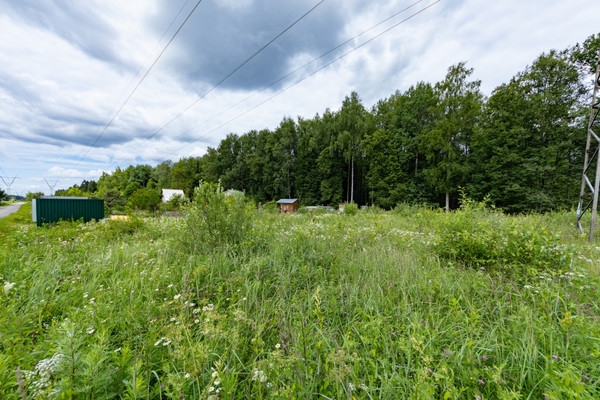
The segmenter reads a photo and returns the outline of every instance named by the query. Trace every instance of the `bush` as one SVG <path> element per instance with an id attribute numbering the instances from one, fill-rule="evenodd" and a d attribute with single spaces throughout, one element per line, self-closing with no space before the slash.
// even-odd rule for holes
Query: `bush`
<path id="1" fill-rule="evenodd" d="M 279 207 L 276 201 L 270 201 L 265 203 L 262 206 L 263 211 L 264 211 L 271 214 L 277 214 L 279 211 Z"/>
<path id="2" fill-rule="evenodd" d="M 194 192 L 193 201 L 187 209 L 188 213 L 184 235 L 184 242 L 192 252 L 211 250 L 228 246 L 235 246 L 241 243 L 252 227 L 252 222 L 254 214 L 254 205 L 247 202 L 244 193 L 226 196 L 220 184 L 201 182 Z"/>
<path id="3" fill-rule="evenodd" d="M 357 204 L 355 203 L 346 203 L 344 206 L 343 213 L 346 215 L 351 215 L 349 216 L 356 215 L 359 209 Z"/>
<path id="4" fill-rule="evenodd" d="M 484 270 L 527 281 L 543 272 L 553 273 L 561 273 L 569 269 L 571 258 L 570 251 L 559 245 L 560 238 L 541 226 L 534 226 L 526 219 L 506 216 L 497 211 L 486 208 L 483 203 L 468 203 L 459 210 L 446 216 L 442 221 L 439 228 L 439 240 L 436 246 L 438 255 L 442 258 L 452 262 L 456 262 L 468 268 Z"/>

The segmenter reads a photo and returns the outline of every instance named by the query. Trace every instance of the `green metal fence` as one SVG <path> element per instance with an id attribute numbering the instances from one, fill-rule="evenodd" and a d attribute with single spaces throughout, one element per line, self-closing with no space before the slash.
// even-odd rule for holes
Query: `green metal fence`
<path id="1" fill-rule="evenodd" d="M 87 222 L 93 219 L 98 220 L 104 218 L 104 200 L 100 199 L 90 199 L 83 197 L 43 197 L 33 200 L 32 209 L 32 213 L 33 221 L 39 226 L 49 223 L 57 222 L 61 220 L 82 220 Z"/>

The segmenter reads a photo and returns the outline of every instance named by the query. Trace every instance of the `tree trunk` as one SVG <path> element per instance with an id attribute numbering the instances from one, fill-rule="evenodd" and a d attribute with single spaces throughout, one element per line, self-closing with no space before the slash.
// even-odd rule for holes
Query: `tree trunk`
<path id="1" fill-rule="evenodd" d="M 418 166 L 419 154 L 420 153 L 416 152 L 415 161 L 415 177 L 417 176 L 418 172 Z"/>
<path id="2" fill-rule="evenodd" d="M 449 213 L 450 211 L 450 199 L 449 192 L 447 189 L 445 196 L 445 209 L 446 213 Z"/>
<path id="3" fill-rule="evenodd" d="M 352 154 L 351 161 L 351 188 L 350 199 L 350 203 L 354 203 L 353 199 L 354 187 L 354 158 Z"/>

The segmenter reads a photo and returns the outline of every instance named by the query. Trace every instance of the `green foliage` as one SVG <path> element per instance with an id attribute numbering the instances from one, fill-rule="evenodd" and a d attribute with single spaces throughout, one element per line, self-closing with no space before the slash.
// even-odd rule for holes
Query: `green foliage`
<path id="1" fill-rule="evenodd" d="M 279 211 L 279 206 L 276 201 L 269 201 L 261 205 L 264 212 L 272 214 L 277 214 Z"/>
<path id="2" fill-rule="evenodd" d="M 159 206 L 161 201 L 160 194 L 159 190 L 155 189 L 146 188 L 142 188 L 137 190 L 129 197 L 128 206 L 135 209 L 150 211 L 155 210 Z"/>
<path id="3" fill-rule="evenodd" d="M 43 192 L 28 192 L 26 195 L 26 201 L 30 202 L 34 199 L 35 199 L 39 198 L 45 195 L 44 194 Z"/>
<path id="4" fill-rule="evenodd" d="M 343 209 L 344 216 L 345 215 L 352 216 L 357 214 L 359 209 L 357 204 L 355 203 L 345 203 Z"/>
<path id="5" fill-rule="evenodd" d="M 260 212 L 243 241 L 212 252 L 193 252 L 176 245 L 192 221 L 185 218 L 155 218 L 82 224 L 64 221 L 51 227 L 37 228 L 28 222 L 7 225 L 0 248 L 0 391 L 1 399 L 44 398 L 142 399 L 293 398 L 369 399 L 428 398 L 443 399 L 598 398 L 600 387 L 599 307 L 598 247 L 573 234 L 572 213 L 507 216 L 466 199 L 458 213 L 446 214 L 438 210 L 401 205 L 396 212 L 358 213 L 350 219 L 339 213 L 308 213 L 285 217 Z M 466 233 L 469 215 L 476 233 L 480 223 L 499 228 L 501 242 L 509 227 L 544 228 L 561 235 L 559 246 L 574 248 L 570 270 L 564 273 L 542 273 L 521 285 L 522 277 L 449 266 L 436 251 L 441 228 L 462 214 L 461 230 Z M 207 198 L 217 197 L 218 185 L 198 189 Z"/>
<path id="6" fill-rule="evenodd" d="M 110 215 L 114 213 L 124 213 L 127 202 L 120 194 L 119 192 L 113 189 L 110 189 L 104 194 L 103 198 L 105 203 L 106 214 Z"/>
<path id="7" fill-rule="evenodd" d="M 168 210 L 171 211 L 178 211 L 185 202 L 185 199 L 180 195 L 174 195 L 167 203 L 166 205 Z"/>
<path id="8" fill-rule="evenodd" d="M 542 225 L 534 226 L 522 223 L 515 219 L 504 217 L 500 212 L 487 208 L 484 202 L 474 202 L 463 197 L 461 209 L 441 220 L 439 231 L 439 240 L 435 248 L 438 255 L 447 260 L 472 269 L 479 269 L 492 273 L 496 273 L 522 281 L 529 281 L 536 278 L 543 273 L 549 273 L 555 276 L 565 272 L 569 269 L 572 258 L 571 252 L 560 244 L 558 236 Z"/>
<path id="9" fill-rule="evenodd" d="M 201 182 L 194 192 L 194 198 L 187 210 L 186 228 L 183 234 L 183 240 L 187 248 L 194 252 L 199 251 L 210 251 L 228 246 L 235 247 L 242 243 L 251 229 L 255 211 L 254 205 L 247 202 L 243 193 L 226 196 L 220 184 Z"/>

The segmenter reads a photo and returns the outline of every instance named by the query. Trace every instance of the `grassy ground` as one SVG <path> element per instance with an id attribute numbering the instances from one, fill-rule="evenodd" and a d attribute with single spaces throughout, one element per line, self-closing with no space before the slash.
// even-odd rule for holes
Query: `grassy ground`
<path id="1" fill-rule="evenodd" d="M 425 209 L 406 207 L 387 213 L 269 215 L 258 214 L 241 240 L 212 246 L 204 235 L 202 247 L 193 245 L 197 232 L 182 218 L 137 219 L 84 224 L 68 223 L 38 228 L 30 222 L 27 207 L 0 223 L 0 284 L 0 394 L 0 398 L 109 398 L 198 399 L 202 398 L 361 399 L 535 399 L 600 398 L 599 247 L 574 233 L 573 214 L 536 215 L 509 217 L 476 206 L 448 215 Z"/>

